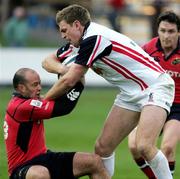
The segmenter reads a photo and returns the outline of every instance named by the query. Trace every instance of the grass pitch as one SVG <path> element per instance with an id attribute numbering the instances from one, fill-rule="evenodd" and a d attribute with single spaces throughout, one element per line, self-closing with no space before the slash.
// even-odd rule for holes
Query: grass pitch
<path id="1" fill-rule="evenodd" d="M 112 105 L 117 92 L 117 89 L 107 88 L 95 88 L 91 89 L 87 88 L 83 93 L 79 102 L 77 106 L 72 113 L 66 116 L 52 119 L 45 122 L 46 134 L 46 139 L 48 148 L 52 150 L 59 151 L 78 151 L 93 152 L 93 149 L 95 141 L 100 132 L 106 117 Z M 125 139 L 119 146 L 116 150 L 116 163 L 115 174 L 112 179 L 142 179 L 146 178 L 141 172 L 135 164 L 131 156 L 127 146 L 127 139 Z M 1 87 L 0 92 L 0 126 L 1 124 L 0 133 L 0 179 L 8 179 L 7 170 L 7 161 L 5 152 L 5 148 L 3 138 L 3 120 L 6 106 L 11 96 L 12 88 L 8 87 Z M 176 164 L 176 168 L 174 176 L 174 179 L 180 179 L 180 148 L 178 145 L 177 149 Z M 83 179 L 87 179 L 89 177 L 82 177 Z"/>

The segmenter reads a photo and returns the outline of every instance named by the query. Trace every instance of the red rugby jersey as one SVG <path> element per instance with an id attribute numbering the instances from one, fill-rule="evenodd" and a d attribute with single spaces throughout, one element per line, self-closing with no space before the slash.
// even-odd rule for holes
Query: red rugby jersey
<path id="1" fill-rule="evenodd" d="M 47 119 L 51 117 L 51 114 L 53 110 L 54 105 L 54 101 L 31 99 L 23 98 L 22 96 L 15 94 L 10 101 L 7 107 L 7 111 L 5 116 L 4 127 L 4 134 L 7 153 L 8 161 L 8 171 L 10 176 L 13 169 L 27 161 L 38 155 L 46 152 L 47 150 L 45 142 L 43 119 Z"/>
<path id="2" fill-rule="evenodd" d="M 143 46 L 143 48 L 150 56 L 154 57 L 155 60 L 159 62 L 159 63 L 171 76 L 174 80 L 175 84 L 175 96 L 174 103 L 180 103 L 180 39 L 179 39 L 177 47 L 166 59 L 158 37 L 157 37 L 155 38 L 154 38 Z"/>

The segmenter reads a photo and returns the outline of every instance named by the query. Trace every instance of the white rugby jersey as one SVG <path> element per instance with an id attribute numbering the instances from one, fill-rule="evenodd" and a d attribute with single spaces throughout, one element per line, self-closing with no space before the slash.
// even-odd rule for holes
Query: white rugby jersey
<path id="1" fill-rule="evenodd" d="M 76 58 L 75 63 L 90 67 L 98 74 L 112 84 L 118 86 L 121 91 L 121 93 L 125 93 L 127 95 L 134 95 L 145 89 L 150 85 L 155 84 L 159 75 L 165 72 L 160 65 L 149 56 L 143 49 L 130 39 L 124 35 L 116 32 L 104 26 L 91 22 L 87 27 L 84 32 L 78 53 Z"/>

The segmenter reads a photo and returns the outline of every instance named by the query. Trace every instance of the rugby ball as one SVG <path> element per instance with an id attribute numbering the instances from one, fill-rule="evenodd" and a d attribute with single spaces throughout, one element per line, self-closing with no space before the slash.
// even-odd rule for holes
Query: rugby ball
<path id="1" fill-rule="evenodd" d="M 62 64 L 68 67 L 73 64 L 77 55 L 78 54 L 74 55 L 71 55 L 63 60 L 64 61 L 61 61 Z M 58 80 L 61 76 L 61 74 L 58 74 Z"/>
<path id="2" fill-rule="evenodd" d="M 73 62 L 74 64 L 75 59 L 77 55 L 76 53 L 76 55 L 72 55 L 66 58 L 62 63 L 63 65 L 68 66 L 70 66 Z"/>

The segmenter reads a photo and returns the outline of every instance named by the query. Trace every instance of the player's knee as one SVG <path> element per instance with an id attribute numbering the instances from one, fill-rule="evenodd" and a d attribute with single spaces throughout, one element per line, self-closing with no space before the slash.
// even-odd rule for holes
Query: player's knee
<path id="1" fill-rule="evenodd" d="M 164 143 L 161 147 L 161 149 L 165 156 L 168 158 L 171 156 L 173 156 L 174 150 L 175 150 L 173 146 L 172 146 L 167 143 L 165 145 Z"/>
<path id="2" fill-rule="evenodd" d="M 31 167 L 27 173 L 26 177 L 27 179 L 31 178 L 42 179 L 50 179 L 50 175 L 48 169 L 46 167 L 40 166 L 35 166 Z"/>
<path id="3" fill-rule="evenodd" d="M 143 143 L 139 142 L 138 144 L 137 142 L 137 151 L 142 157 L 147 158 L 148 155 L 149 157 L 149 154 L 152 148 L 152 145 L 147 143 Z"/>

